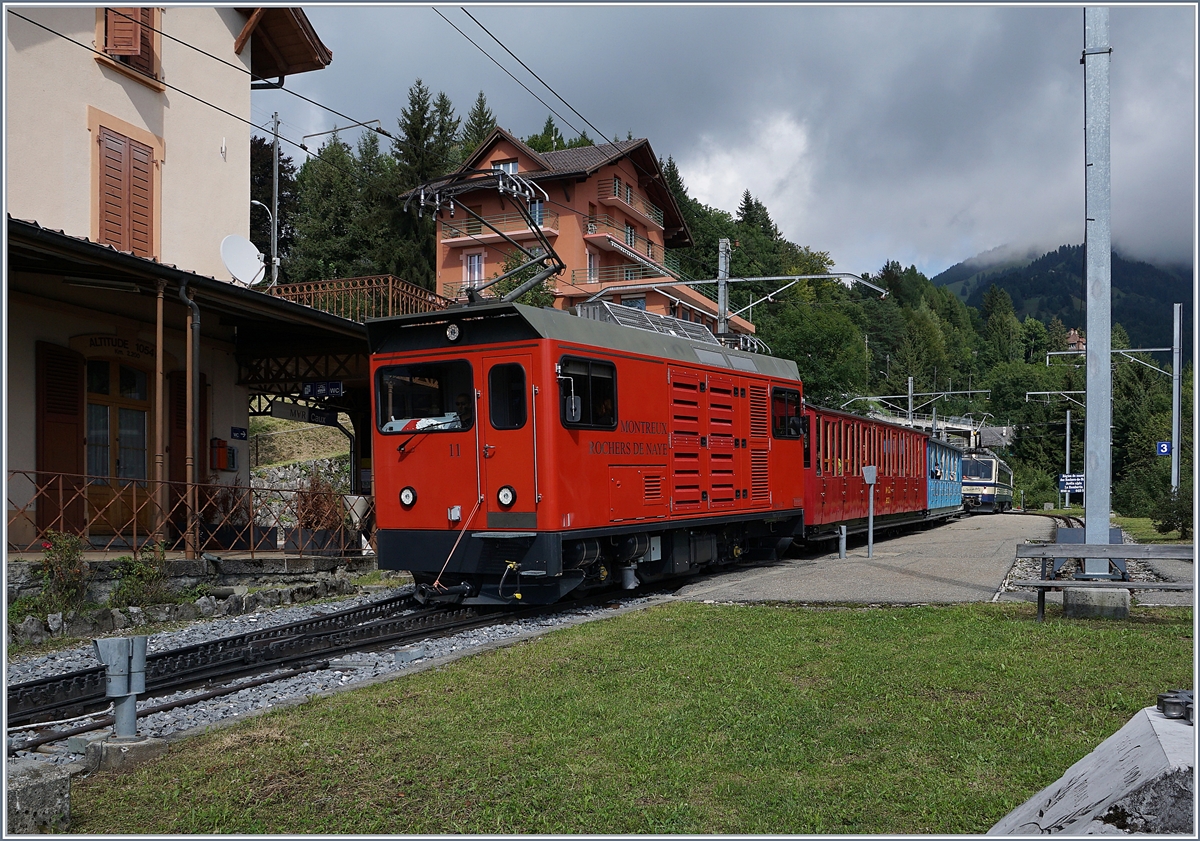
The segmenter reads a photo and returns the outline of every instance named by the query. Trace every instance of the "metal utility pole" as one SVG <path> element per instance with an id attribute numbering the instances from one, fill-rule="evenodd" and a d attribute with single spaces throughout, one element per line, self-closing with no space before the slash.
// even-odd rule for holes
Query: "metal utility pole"
<path id="1" fill-rule="evenodd" d="M 1111 174 L 1110 139 L 1111 108 L 1109 78 L 1111 51 L 1109 43 L 1109 10 L 1105 7 L 1087 7 L 1085 11 L 1085 45 L 1081 60 L 1085 69 L 1085 251 L 1087 310 L 1086 387 L 1087 395 L 1085 483 L 1085 543 L 1109 544 L 1111 498 L 1111 445 L 1112 393 L 1110 353 L 1111 345 Z M 1108 576 L 1109 560 L 1088 558 L 1083 571 L 1086 576 Z"/>
<path id="2" fill-rule="evenodd" d="M 1172 353 L 1172 424 L 1171 485 L 1173 493 L 1178 491 L 1180 480 L 1181 411 L 1181 350 L 1182 328 L 1182 303 L 1174 303 L 1173 308 L 1174 323 Z"/>
<path id="3" fill-rule="evenodd" d="M 1065 461 L 1065 474 L 1071 474 L 1071 414 L 1070 409 L 1066 409 L 1066 438 Z M 1070 509 L 1070 490 L 1065 490 L 1066 502 L 1066 507 Z"/>
<path id="4" fill-rule="evenodd" d="M 274 112 L 272 116 L 273 134 L 273 194 L 271 218 L 271 229 L 272 285 L 276 285 L 278 280 L 279 261 L 278 256 L 278 222 L 279 170 L 279 119 L 278 112 Z"/>
<path id="5" fill-rule="evenodd" d="M 913 396 L 914 378 L 910 375 L 907 379 L 908 392 L 907 417 L 908 426 L 911 426 L 913 419 Z"/>
<path id="6" fill-rule="evenodd" d="M 719 337 L 727 332 L 728 302 L 728 284 L 730 260 L 730 240 L 722 237 L 719 242 L 717 285 L 718 289 L 717 311 L 717 333 Z"/>

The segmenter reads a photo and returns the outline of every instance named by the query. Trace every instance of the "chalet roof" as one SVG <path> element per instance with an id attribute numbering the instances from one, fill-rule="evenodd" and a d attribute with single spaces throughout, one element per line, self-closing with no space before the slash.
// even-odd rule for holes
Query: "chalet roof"
<path id="1" fill-rule="evenodd" d="M 666 185 L 657 156 L 653 152 L 648 139 L 638 138 L 540 153 L 503 128 L 497 126 L 453 174 L 424 185 L 426 193 L 448 188 L 453 192 L 463 192 L 489 186 L 486 174 L 478 175 L 488 167 L 479 165 L 498 140 L 507 140 L 541 169 L 522 170 L 520 175 L 534 182 L 568 179 L 584 179 L 594 174 L 600 169 L 625 157 L 630 159 L 639 173 L 638 186 L 654 204 L 664 211 L 665 244 L 672 248 L 689 247 L 693 241 L 674 196 Z M 402 198 L 417 193 L 415 188 L 404 194 Z M 474 180 L 469 180 L 473 174 L 477 176 Z"/>
<path id="2" fill-rule="evenodd" d="M 274 7 L 238 8 L 247 18 L 247 22 L 235 40 L 234 49 L 239 56 L 247 43 L 251 44 L 251 73 L 265 79 L 283 77 L 292 74 L 322 69 L 332 62 L 332 53 L 321 41 L 304 12 L 298 8 Z"/>

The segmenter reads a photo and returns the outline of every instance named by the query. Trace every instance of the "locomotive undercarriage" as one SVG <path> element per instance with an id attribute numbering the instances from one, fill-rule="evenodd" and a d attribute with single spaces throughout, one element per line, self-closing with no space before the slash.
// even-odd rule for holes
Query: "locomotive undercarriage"
<path id="1" fill-rule="evenodd" d="M 429 602 L 476 604 L 551 604 L 570 594 L 578 595 L 608 588 L 635 589 L 640 583 L 652 583 L 739 563 L 771 561 L 782 556 L 802 528 L 802 514 L 765 521 L 719 522 L 650 532 L 627 528 L 616 534 L 579 535 L 575 533 L 476 532 L 465 536 L 454 550 L 455 532 L 405 532 L 384 529 L 379 532 L 379 567 L 411 571 L 418 587 L 418 597 Z"/>

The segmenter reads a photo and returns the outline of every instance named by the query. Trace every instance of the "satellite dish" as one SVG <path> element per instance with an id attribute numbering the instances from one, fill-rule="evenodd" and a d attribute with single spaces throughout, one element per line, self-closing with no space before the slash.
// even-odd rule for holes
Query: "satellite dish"
<path id="1" fill-rule="evenodd" d="M 258 282 L 265 274 L 266 267 L 263 256 L 249 240 L 238 235 L 229 235 L 222 240 L 220 248 L 221 257 L 226 268 L 236 280 L 248 286 Z"/>

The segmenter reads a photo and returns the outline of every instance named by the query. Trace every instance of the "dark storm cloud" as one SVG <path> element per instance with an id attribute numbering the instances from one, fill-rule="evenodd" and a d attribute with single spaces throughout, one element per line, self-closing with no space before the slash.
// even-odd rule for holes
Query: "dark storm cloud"
<path id="1" fill-rule="evenodd" d="M 830 253 L 842 270 L 873 271 L 892 258 L 934 274 L 954 262 L 1003 244 L 1050 247 L 1083 239 L 1083 75 L 1082 71 L 1083 9 L 1040 7 L 630 7 L 481 7 L 469 11 L 608 136 L 646 136 L 660 156 L 674 156 L 692 193 L 706 203 L 733 211 L 746 188 L 763 200 L 787 238 Z M 1138 6 L 1112 8 L 1113 232 L 1115 247 L 1144 260 L 1188 262 L 1193 248 L 1195 8 Z M 330 68 L 291 79 L 288 85 L 359 119 L 379 118 L 393 129 L 412 82 L 420 76 L 434 92 L 445 91 L 464 115 L 482 88 L 502 125 L 523 136 L 539 131 L 549 112 L 428 7 L 333 7 L 306 9 L 314 25 L 336 56 Z M 439 10 L 560 112 L 563 133 L 594 132 L 525 73 L 456 6 Z M 276 92 L 254 95 L 257 120 L 278 107 L 292 136 L 329 129 L 341 121 Z"/>

